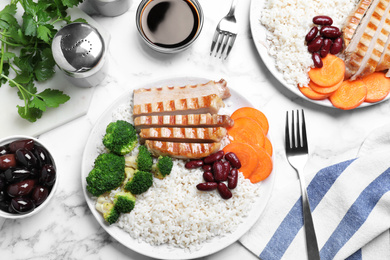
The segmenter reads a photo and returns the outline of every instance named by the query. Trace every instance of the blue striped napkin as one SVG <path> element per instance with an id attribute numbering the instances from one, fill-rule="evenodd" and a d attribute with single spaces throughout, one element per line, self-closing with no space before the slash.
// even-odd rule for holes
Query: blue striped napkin
<path id="1" fill-rule="evenodd" d="M 307 189 L 320 250 L 321 259 L 344 259 L 353 260 L 357 259 L 372 260 L 390 259 L 390 124 L 376 130 L 367 137 L 360 150 L 357 158 L 342 162 L 323 169 L 313 175 Z M 239 240 L 242 244 L 262 260 L 287 259 L 307 259 L 303 222 L 301 197 L 298 181 L 280 190 L 276 181 L 274 191 L 263 214 L 253 228 Z"/>

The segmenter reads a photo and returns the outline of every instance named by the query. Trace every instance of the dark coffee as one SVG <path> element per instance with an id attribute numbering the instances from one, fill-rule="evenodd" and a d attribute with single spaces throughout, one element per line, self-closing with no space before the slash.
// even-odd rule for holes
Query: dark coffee
<path id="1" fill-rule="evenodd" d="M 145 36 L 151 43 L 164 48 L 174 48 L 182 46 L 191 41 L 195 36 L 199 28 L 199 14 L 193 3 L 188 0 L 150 0 L 144 7 L 141 14 L 140 22 L 141 28 Z"/>

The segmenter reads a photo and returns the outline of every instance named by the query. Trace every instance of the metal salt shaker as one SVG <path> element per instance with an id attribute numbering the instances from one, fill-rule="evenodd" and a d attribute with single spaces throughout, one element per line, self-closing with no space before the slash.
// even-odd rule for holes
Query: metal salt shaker
<path id="1" fill-rule="evenodd" d="M 54 59 L 57 65 L 64 73 L 67 79 L 76 86 L 83 87 L 92 87 L 97 85 L 104 79 L 107 74 L 107 67 L 105 45 L 104 40 L 96 28 L 88 24 L 82 23 L 73 23 L 65 26 L 59 30 L 53 39 L 52 46 L 52 51 Z"/>

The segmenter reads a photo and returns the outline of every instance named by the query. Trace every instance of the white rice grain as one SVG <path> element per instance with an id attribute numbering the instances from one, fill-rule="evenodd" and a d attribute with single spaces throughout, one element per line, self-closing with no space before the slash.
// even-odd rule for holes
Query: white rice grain
<path id="1" fill-rule="evenodd" d="M 305 36 L 314 25 L 312 21 L 313 16 L 324 15 L 330 16 L 333 20 L 333 26 L 341 28 L 346 18 L 353 9 L 358 1 L 356 0 L 335 0 L 331 1 L 317 0 L 266 0 L 265 6 L 261 14 L 260 22 L 268 29 L 267 42 L 269 55 L 274 57 L 276 67 L 282 74 L 287 83 L 293 85 L 306 85 L 309 83 L 308 72 L 313 65 L 311 55 L 307 50 L 307 46 L 305 42 Z"/>
<path id="2" fill-rule="evenodd" d="M 122 228 L 133 238 L 139 241 L 143 241 L 156 246 L 164 244 L 173 247 L 182 248 L 188 250 L 196 250 L 201 248 L 202 244 L 217 236 L 224 236 L 236 230 L 251 210 L 252 205 L 257 199 L 261 184 L 253 184 L 239 173 L 238 186 L 232 191 L 233 197 L 228 200 L 222 199 L 217 190 L 206 192 L 198 191 L 195 186 L 203 181 L 203 171 L 199 169 L 188 170 L 184 168 L 185 160 L 173 159 L 174 164 L 171 174 L 162 180 L 154 178 L 153 186 L 146 192 L 136 196 L 136 206 L 129 214 L 121 214 L 119 221 L 115 224 Z M 120 120 L 126 120 L 133 124 L 132 109 L 128 104 L 122 104 L 113 112 L 112 117 L 113 121 Z M 119 188 L 111 192 L 110 196 L 112 200 Z M 129 155 L 136 155 L 138 151 L 138 146 Z M 105 150 L 104 145 L 98 144 L 98 150 Z M 226 137 L 223 142 L 226 144 L 230 142 Z"/>

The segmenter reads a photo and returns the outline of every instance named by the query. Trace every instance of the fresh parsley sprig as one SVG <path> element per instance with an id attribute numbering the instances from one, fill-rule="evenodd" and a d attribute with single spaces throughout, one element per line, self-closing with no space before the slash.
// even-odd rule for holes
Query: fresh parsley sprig
<path id="1" fill-rule="evenodd" d="M 17 88 L 17 92 L 20 99 L 24 101 L 24 106 L 17 105 L 18 112 L 21 117 L 31 122 L 34 122 L 41 117 L 44 111 L 48 108 L 54 108 L 68 101 L 70 97 L 61 91 L 53 89 L 46 89 L 38 93 L 35 83 L 45 81 L 51 78 L 55 72 L 54 68 L 55 64 L 51 49 L 51 43 L 53 38 L 57 31 L 53 25 L 59 22 L 66 24 L 73 22 L 86 22 L 85 20 L 79 19 L 72 21 L 70 16 L 66 13 L 66 9 L 76 6 L 84 0 L 41 0 L 37 1 L 29 0 L 12 0 L 0 12 L 0 87 L 7 82 L 9 86 Z M 23 8 L 23 13 L 20 25 L 16 18 L 17 8 Z"/>

